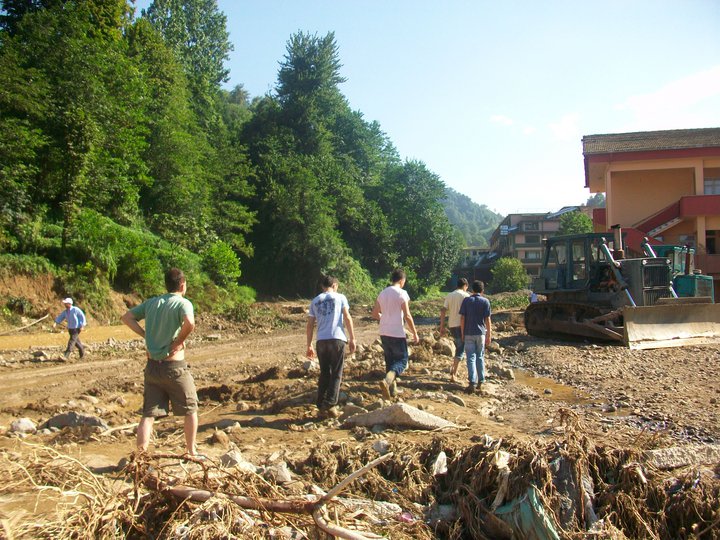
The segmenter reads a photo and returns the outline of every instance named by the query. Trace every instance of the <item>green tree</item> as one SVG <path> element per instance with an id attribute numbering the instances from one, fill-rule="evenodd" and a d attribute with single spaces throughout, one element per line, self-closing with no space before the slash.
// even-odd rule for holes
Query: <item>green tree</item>
<path id="1" fill-rule="evenodd" d="M 493 293 L 508 292 L 512 292 L 520 290 L 527 287 L 529 279 L 527 274 L 519 259 L 508 257 L 502 257 L 493 266 L 491 270 L 493 278 L 490 287 Z"/>
<path id="2" fill-rule="evenodd" d="M 340 74 L 340 64 L 337 45 L 332 32 L 323 37 L 299 32 L 291 36 L 287 46 L 287 52 L 278 72 L 277 96 L 283 112 L 283 123 L 295 134 L 295 142 L 300 152 L 310 154 L 330 151 L 331 138 L 330 128 L 338 114 L 347 107 L 346 100 L 339 90 L 338 85 L 346 80 Z"/>
<path id="3" fill-rule="evenodd" d="M 34 176 L 33 205 L 48 205 L 51 214 L 60 213 L 63 221 L 63 245 L 67 245 L 74 219 L 84 206 L 109 214 L 116 219 L 127 222 L 136 216 L 139 188 L 148 181 L 142 155 L 145 145 L 144 117 L 138 103 L 142 103 L 145 89 L 143 81 L 134 65 L 129 61 L 119 29 L 109 31 L 110 18 L 99 19 L 95 2 L 68 2 L 60 7 L 46 8 L 25 14 L 17 26 L 15 35 L 3 42 L 3 50 L 27 69 L 33 69 L 42 74 L 40 84 L 47 88 L 46 111 L 35 125 L 48 141 L 39 160 L 40 168 Z M 108 6 L 119 6 L 119 2 L 106 2 Z"/>
<path id="4" fill-rule="evenodd" d="M 432 286 L 441 283 L 446 279 L 459 256 L 462 245 L 462 237 L 450 224 L 444 211 L 441 201 L 444 195 L 445 186 L 437 175 L 428 170 L 424 163 L 417 161 L 409 161 L 400 166 L 391 167 L 384 184 L 376 194 L 379 203 L 388 217 L 394 236 L 394 244 L 398 257 L 399 264 L 413 271 L 417 278 L 419 292 L 423 293 Z"/>
<path id="5" fill-rule="evenodd" d="M 229 73 L 224 64 L 232 48 L 226 26 L 228 18 L 218 9 L 217 0 L 153 0 L 149 8 L 142 13 L 163 36 L 166 42 L 178 57 L 188 78 L 197 112 L 207 125 L 211 124 L 216 96 L 221 83 L 226 81 Z"/>
<path id="6" fill-rule="evenodd" d="M 560 218 L 560 226 L 558 234 L 563 235 L 588 233 L 593 231 L 593 227 L 592 220 L 585 214 L 579 211 L 573 211 L 562 215 Z"/>
<path id="7" fill-rule="evenodd" d="M 596 208 L 605 208 L 605 193 L 596 193 L 588 198 L 585 204 L 589 207 Z"/>

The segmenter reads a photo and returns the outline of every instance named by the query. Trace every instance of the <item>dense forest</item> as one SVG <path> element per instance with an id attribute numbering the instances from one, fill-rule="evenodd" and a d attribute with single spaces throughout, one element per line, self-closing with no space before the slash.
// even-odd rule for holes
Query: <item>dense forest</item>
<path id="1" fill-rule="evenodd" d="M 0 23 L 0 265 L 18 269 L 46 269 L 58 276 L 60 292 L 101 304 L 109 287 L 146 296 L 161 291 L 163 269 L 176 265 L 187 271 L 195 299 L 218 310 L 229 310 L 256 295 L 313 295 L 322 272 L 337 275 L 348 295 L 362 297 L 375 292 L 395 266 L 406 268 L 411 293 L 422 294 L 443 284 L 465 243 L 478 243 L 497 216 L 482 206 L 481 226 L 466 218 L 470 200 L 452 191 L 421 161 L 403 160 L 377 122 L 369 121 L 350 105 L 339 89 L 343 79 L 340 54 L 333 33 L 321 36 L 299 32 L 289 37 L 273 90 L 262 96 L 250 96 L 240 84 L 229 91 L 222 86 L 229 78 L 225 65 L 231 46 L 224 16 L 214 0 L 156 0 L 140 14 L 129 0 L 1 0 Z"/>

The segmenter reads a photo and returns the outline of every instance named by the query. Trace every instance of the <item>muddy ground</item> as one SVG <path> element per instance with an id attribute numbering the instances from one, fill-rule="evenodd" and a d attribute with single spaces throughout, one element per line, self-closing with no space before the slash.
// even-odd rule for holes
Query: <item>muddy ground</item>
<path id="1" fill-rule="evenodd" d="M 571 343 L 529 337 L 522 328 L 520 311 L 494 314 L 494 344 L 487 356 L 488 379 L 483 394 L 465 395 L 466 371 L 461 365 L 459 382 L 449 381 L 450 358 L 431 348 L 437 329 L 437 319 L 419 320 L 419 329 L 425 345 L 413 347 L 410 366 L 401 379 L 399 400 L 462 426 L 444 434 L 456 443 L 470 445 L 483 435 L 521 441 L 551 441 L 564 435 L 570 417 L 573 425 L 592 439 L 645 448 L 720 442 L 720 346 L 710 346 L 634 351 L 618 346 L 583 342 Z M 375 440 L 427 442 L 434 436 L 424 431 L 348 429 L 336 420 L 319 420 L 314 406 L 317 371 L 305 368 L 305 302 L 273 304 L 277 316 L 272 324 L 249 326 L 202 318 L 189 343 L 188 357 L 201 397 L 199 439 L 200 451 L 215 459 L 234 444 L 250 462 L 261 463 L 278 454 L 290 463 L 304 460 L 314 448 L 333 440 L 350 445 Z M 24 333 L 0 337 L 0 434 L 0 452 L 32 453 L 35 444 L 49 445 L 96 469 L 111 468 L 134 450 L 134 429 L 141 403 L 144 356 L 141 343 L 121 327 L 96 328 L 84 335 L 90 346 L 86 359 L 60 360 L 65 333 L 51 333 L 43 322 Z M 381 398 L 378 386 L 383 364 L 377 345 L 377 324 L 369 318 L 367 306 L 353 311 L 360 352 L 347 359 L 341 400 L 372 409 Z M 7 432 L 12 421 L 26 416 L 38 425 L 64 410 L 83 412 L 100 417 L 112 428 L 105 433 L 85 434 L 65 430 L 21 436 Z M 39 507 L 36 498 L 0 491 L 0 517 L 13 520 L 52 509 Z M 158 452 L 182 451 L 182 424 L 172 417 L 159 421 L 152 449 Z"/>

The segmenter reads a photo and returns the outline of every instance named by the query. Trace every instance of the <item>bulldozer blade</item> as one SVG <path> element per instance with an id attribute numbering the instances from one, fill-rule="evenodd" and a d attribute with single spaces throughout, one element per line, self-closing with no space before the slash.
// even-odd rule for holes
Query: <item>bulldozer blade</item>
<path id="1" fill-rule="evenodd" d="M 688 303 L 678 302 L 661 305 L 638 307 L 626 307 L 623 311 L 625 344 L 632 349 L 645 349 L 705 344 L 720 344 L 720 304 L 706 303 Z"/>

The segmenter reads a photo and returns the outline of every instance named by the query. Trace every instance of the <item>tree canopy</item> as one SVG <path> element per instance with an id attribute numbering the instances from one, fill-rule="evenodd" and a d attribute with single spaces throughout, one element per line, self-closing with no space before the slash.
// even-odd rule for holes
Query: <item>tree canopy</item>
<path id="1" fill-rule="evenodd" d="M 593 232 L 593 227 L 592 220 L 585 214 L 579 211 L 574 211 L 563 214 L 560 218 L 560 225 L 558 233 L 562 235 L 577 234 L 581 234 Z"/>
<path id="2" fill-rule="evenodd" d="M 61 270 L 65 291 L 97 290 L 102 283 L 151 295 L 162 269 L 173 263 L 187 268 L 202 286 L 195 290 L 225 305 L 242 282 L 266 294 L 313 295 L 322 273 L 335 273 L 350 294 L 368 295 L 385 280 L 395 266 L 405 267 L 412 291 L 420 293 L 445 282 L 464 242 L 478 240 L 495 218 L 484 206 L 475 218 L 464 217 L 466 239 L 448 219 L 448 194 L 471 212 L 475 209 L 420 161 L 403 161 L 380 125 L 352 108 L 339 87 L 345 81 L 335 36 L 299 32 L 290 36 L 274 90 L 262 97 L 251 97 L 240 84 L 230 91 L 220 86 L 229 77 L 225 65 L 231 46 L 224 16 L 214 0 L 156 0 L 137 18 L 130 0 L 1 0 L 0 21 L 0 249 L 9 254 L 42 256 Z"/>

